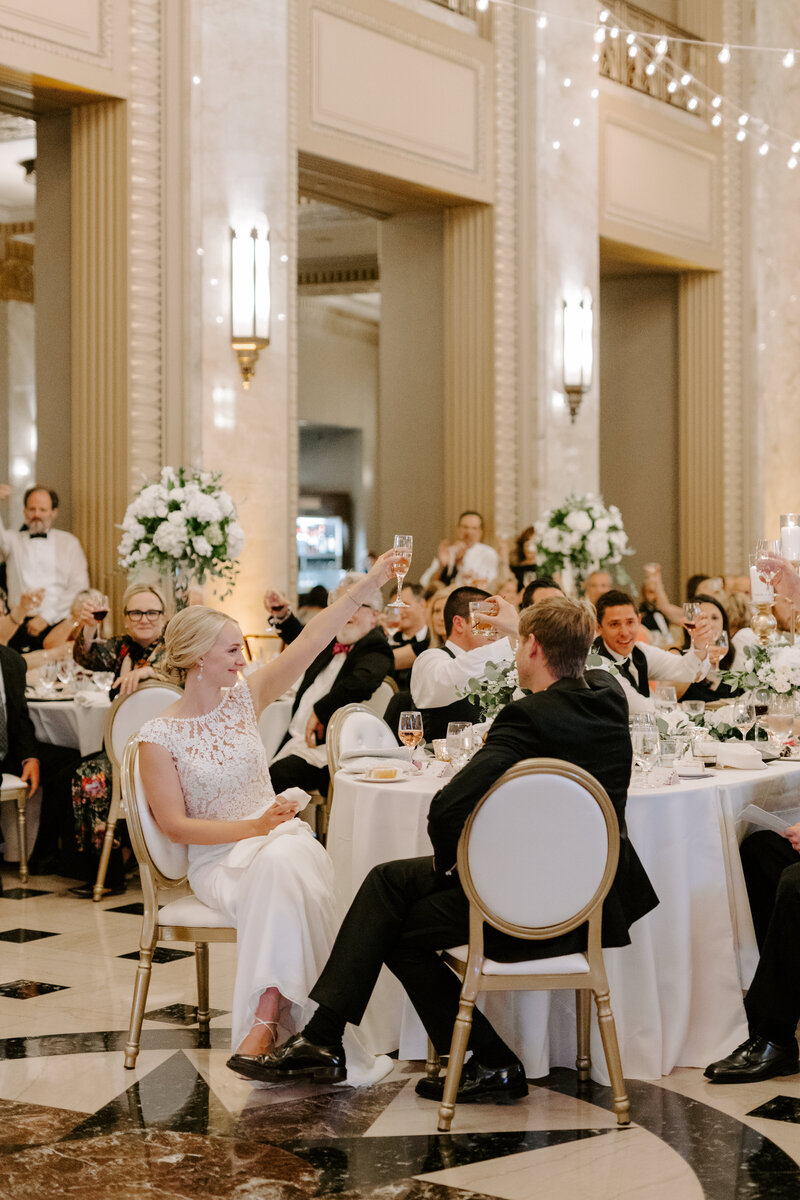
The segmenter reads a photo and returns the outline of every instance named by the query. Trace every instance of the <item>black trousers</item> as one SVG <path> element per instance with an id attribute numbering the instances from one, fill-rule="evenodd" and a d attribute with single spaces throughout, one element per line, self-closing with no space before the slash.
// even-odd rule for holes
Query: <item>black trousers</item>
<path id="1" fill-rule="evenodd" d="M 800 861 L 800 857 L 786 838 L 775 832 L 762 830 L 745 837 L 740 847 L 740 854 L 754 927 L 759 949 L 763 947 L 776 899 L 780 877 L 786 868 Z"/>
<path id="2" fill-rule="evenodd" d="M 316 767 L 297 755 L 290 755 L 271 764 L 269 768 L 271 781 L 277 795 L 289 787 L 299 787 L 306 791 L 320 791 L 324 796 L 327 792 L 330 778 L 327 766 Z"/>
<path id="3" fill-rule="evenodd" d="M 763 942 L 758 967 L 745 1000 L 745 1005 L 751 1034 L 765 1036 L 781 1046 L 792 1042 L 800 1017 L 800 956 L 797 951 L 800 940 L 800 861 L 784 868 L 778 882 L 774 905 Z"/>
<path id="4" fill-rule="evenodd" d="M 392 861 L 373 868 L 358 891 L 343 922 L 323 972 L 309 995 L 353 1025 L 359 1025 L 384 963 L 401 982 L 439 1054 L 448 1053 L 462 985 L 436 951 L 468 942 L 469 902 L 456 877 L 436 875 L 431 857 Z M 581 942 L 581 931 L 548 941 L 522 941 L 485 926 L 486 956 L 507 962 L 538 958 L 575 950 Z M 480 1049 L 504 1045 L 484 1015 L 475 1008 L 469 1047 L 479 1053 Z"/>
<path id="5" fill-rule="evenodd" d="M 72 774 L 81 760 L 79 751 L 72 748 L 41 742 L 35 742 L 35 757 L 39 760 L 42 795 L 39 829 L 31 859 L 58 858 L 64 874 L 73 874 L 77 858 L 74 830 L 71 785 Z M 12 754 L 0 766 L 0 770 L 16 774 L 21 771 L 21 764 Z"/>

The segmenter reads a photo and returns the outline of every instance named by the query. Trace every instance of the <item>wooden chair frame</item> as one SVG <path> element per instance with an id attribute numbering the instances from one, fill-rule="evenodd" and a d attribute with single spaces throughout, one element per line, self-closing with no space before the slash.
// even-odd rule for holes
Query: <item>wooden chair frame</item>
<path id="1" fill-rule="evenodd" d="M 98 902 L 103 898 L 106 876 L 114 839 L 115 829 L 118 820 L 125 815 L 120 782 L 120 766 L 113 749 L 112 729 L 116 714 L 121 705 L 130 697 L 118 695 L 113 702 L 106 717 L 103 736 L 103 746 L 111 764 L 112 793 L 103 841 L 93 893 L 93 901 Z M 182 689 L 170 682 L 155 679 L 145 681 L 138 686 L 137 692 L 156 687 L 173 691 L 178 695 L 182 695 Z"/>
<path id="2" fill-rule="evenodd" d="M 618 1127 L 629 1125 L 630 1115 L 601 944 L 602 905 L 614 878 L 619 854 L 620 837 L 616 814 L 607 793 L 594 777 L 577 766 L 555 759 L 530 759 L 516 764 L 492 786 L 470 815 L 460 835 L 457 853 L 459 878 L 470 903 L 468 957 L 465 963 L 446 950 L 441 956 L 462 981 L 460 1004 L 454 1028 L 438 1121 L 439 1132 L 449 1131 L 454 1116 L 458 1085 L 470 1035 L 473 1009 L 479 992 L 491 990 L 574 990 L 576 995 L 577 1047 L 576 1066 L 579 1080 L 587 1081 L 590 1071 L 590 996 L 594 996 L 603 1046 L 610 1076 Z M 604 874 L 592 898 L 581 910 L 558 924 L 544 927 L 529 927 L 512 924 L 491 911 L 476 890 L 469 869 L 469 840 L 477 815 L 495 791 L 510 780 L 553 774 L 582 785 L 598 804 L 605 822 L 608 844 Z M 529 940 L 543 940 L 559 936 L 587 923 L 587 948 L 584 953 L 589 972 L 554 974 L 484 975 L 484 922 L 514 937 Z M 430 1042 L 425 1072 L 431 1077 L 438 1075 L 438 1058 Z"/>
<path id="3" fill-rule="evenodd" d="M 139 864 L 144 907 L 137 969 L 133 995 L 128 1036 L 124 1049 L 124 1067 L 133 1069 L 139 1052 L 142 1025 L 151 976 L 153 953 L 159 942 L 193 942 L 195 949 L 198 1001 L 197 1014 L 201 1038 L 207 1042 L 209 1034 L 209 972 L 208 943 L 213 942 L 237 942 L 237 933 L 234 927 L 185 926 L 159 923 L 159 893 L 165 891 L 190 892 L 186 874 L 176 879 L 164 875 L 151 857 L 140 819 L 135 793 L 135 771 L 139 744 L 132 737 L 126 745 L 121 764 L 121 790 L 126 809 L 131 841 Z"/>

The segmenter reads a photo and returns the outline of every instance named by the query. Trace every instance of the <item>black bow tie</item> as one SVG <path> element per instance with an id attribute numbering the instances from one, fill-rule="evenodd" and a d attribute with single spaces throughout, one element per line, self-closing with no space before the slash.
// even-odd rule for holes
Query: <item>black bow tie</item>
<path id="1" fill-rule="evenodd" d="M 39 538 L 46 539 L 48 535 L 47 532 L 42 532 L 38 533 L 29 533 L 29 538 L 34 539 Z"/>

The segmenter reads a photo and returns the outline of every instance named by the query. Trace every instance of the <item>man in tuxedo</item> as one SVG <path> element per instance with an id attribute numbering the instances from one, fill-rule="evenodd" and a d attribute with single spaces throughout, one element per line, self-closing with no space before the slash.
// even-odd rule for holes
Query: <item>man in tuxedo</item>
<path id="1" fill-rule="evenodd" d="M 482 514 L 468 509 L 460 514 L 454 543 L 443 540 L 439 545 L 437 555 L 422 576 L 420 582 L 424 589 L 437 582 L 442 586 L 461 585 L 488 585 L 497 577 L 499 570 L 499 555 L 492 547 L 483 542 L 484 526 Z"/>
<path id="2" fill-rule="evenodd" d="M 0 772 L 17 775 L 28 784 L 30 796 L 42 783 L 43 792 L 39 832 L 29 864 L 31 874 L 65 873 L 71 874 L 74 869 L 75 850 L 71 800 L 71 775 L 80 760 L 79 752 L 70 748 L 37 742 L 25 697 L 26 663 L 22 656 L 8 647 L 0 645 Z M 62 842 L 63 852 L 59 858 L 59 838 Z"/>
<path id="3" fill-rule="evenodd" d="M 343 1079 L 346 1071 L 342 1039 L 345 1023 L 359 1024 L 383 963 L 401 980 L 439 1054 L 448 1052 L 461 986 L 436 951 L 468 941 L 468 902 L 455 870 L 457 841 L 468 817 L 487 790 L 510 767 L 528 757 L 552 757 L 575 763 L 592 773 L 607 790 L 618 817 L 621 835 L 619 865 L 604 906 L 602 932 L 604 946 L 627 945 L 630 925 L 654 907 L 658 900 L 625 830 L 625 806 L 631 766 L 627 703 L 617 682 L 606 671 L 583 672 L 594 631 L 594 613 L 583 603 L 562 596 L 523 611 L 519 621 L 519 645 L 516 656 L 521 685 L 532 693 L 502 709 L 489 731 L 484 747 L 433 799 L 427 824 L 435 856 L 389 862 L 371 870 L 345 918 L 328 961 L 310 996 L 319 1006 L 308 1025 L 269 1058 L 234 1057 L 228 1065 L 248 1077 L 271 1081 L 306 1076 L 322 1081 Z M 510 1100 L 527 1094 L 524 1066 L 476 1008 L 469 1045 L 472 1052 L 459 1084 L 459 1100 Z M 562 954 L 585 948 L 586 927 L 547 941 L 523 941 L 486 926 L 486 955 L 507 962 Z M 425 1098 L 440 1100 L 444 1081 L 422 1079 L 416 1091 Z"/>
<path id="4" fill-rule="evenodd" d="M 596 606 L 598 636 L 593 644 L 593 653 L 615 665 L 631 713 L 653 711 L 654 707 L 649 685 L 650 680 L 658 680 L 685 686 L 706 676 L 709 665 L 708 657 L 701 659 L 693 648 L 682 655 L 673 654 L 651 644 L 637 642 L 640 623 L 638 609 L 633 599 L 625 593 L 617 590 L 608 590 L 597 599 Z M 706 622 L 698 622 L 696 633 L 701 644 L 705 645 L 711 635 Z"/>
<path id="5" fill-rule="evenodd" d="M 291 786 L 326 792 L 329 780 L 325 742 L 328 723 L 336 710 L 345 704 L 367 701 L 393 667 L 393 653 L 382 630 L 376 627 L 382 604 L 381 593 L 376 591 L 369 602 L 356 609 L 336 640 L 328 645 L 305 672 L 293 704 L 291 721 L 285 741 L 270 764 L 270 776 L 277 795 Z M 298 636 L 303 626 L 291 612 L 287 600 L 279 593 L 269 590 L 265 597 L 265 606 L 283 641 L 288 644 Z M 334 598 L 357 578 L 364 577 L 351 572 L 341 584 Z"/>

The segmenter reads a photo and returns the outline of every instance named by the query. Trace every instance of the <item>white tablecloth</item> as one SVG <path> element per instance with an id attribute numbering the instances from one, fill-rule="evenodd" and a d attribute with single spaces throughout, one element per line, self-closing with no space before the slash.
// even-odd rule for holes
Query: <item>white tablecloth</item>
<path id="1" fill-rule="evenodd" d="M 37 737 L 41 741 L 57 745 L 69 746 L 79 750 L 82 756 L 96 753 L 102 749 L 105 721 L 111 702 L 106 698 L 100 698 L 98 703 L 87 706 L 79 704 L 74 700 L 44 701 L 28 700 L 28 707 Z"/>
<path id="2" fill-rule="evenodd" d="M 757 955 L 738 853 L 735 816 L 750 802 L 772 808 L 789 807 L 800 784 L 800 764 L 778 763 L 761 772 L 719 771 L 712 780 L 683 781 L 677 786 L 630 793 L 627 809 L 628 831 L 661 900 L 658 907 L 632 927 L 630 947 L 606 950 L 605 956 L 624 1069 L 628 1078 L 653 1079 L 669 1073 L 676 1066 L 704 1066 L 747 1037 L 741 987 L 748 985 Z M 427 779 L 388 784 L 364 783 L 340 772 L 336 775 L 328 845 L 336 872 L 337 904 L 344 910 L 371 866 L 388 859 L 431 853 L 425 825 L 429 802 L 442 781 Z M 575 1046 L 573 993 L 508 993 L 485 996 L 485 1009 L 501 1034 L 520 1055 L 531 1078 L 546 1074 L 551 1065 L 574 1066 Z M 426 1045 L 423 1029 L 396 981 L 384 970 L 362 1026 L 373 1053 L 399 1049 L 402 1058 L 423 1058 Z M 592 1034 L 593 1077 L 608 1082 L 595 1021 Z"/>

